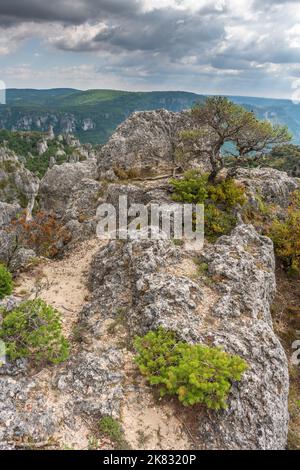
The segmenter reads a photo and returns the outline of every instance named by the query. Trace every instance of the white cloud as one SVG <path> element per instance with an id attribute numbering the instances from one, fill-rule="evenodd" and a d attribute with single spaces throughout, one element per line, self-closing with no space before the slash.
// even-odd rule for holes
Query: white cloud
<path id="1" fill-rule="evenodd" d="M 300 48 L 300 24 L 297 24 L 287 30 L 286 35 L 289 46 L 293 48 Z"/>
<path id="2" fill-rule="evenodd" d="M 31 23 L 27 24 L 22 23 L 13 27 L 7 28 L 0 27 L 0 55 L 6 55 L 16 51 L 20 44 L 26 40 L 27 40 L 33 36 L 38 34 L 38 29 L 35 23 Z"/>
<path id="3" fill-rule="evenodd" d="M 61 27 L 59 33 L 49 37 L 50 44 L 54 45 L 67 50 L 80 50 L 80 48 L 87 50 L 92 50 L 97 48 L 97 44 L 94 43 L 96 37 L 100 34 L 104 34 L 109 30 L 107 26 L 104 22 L 102 22 L 95 24 L 85 24 L 73 26 Z"/>
<path id="4" fill-rule="evenodd" d="M 20 75 L 15 77 L 6 70 L 11 79 L 18 80 L 24 87 L 31 74 L 35 74 L 35 79 L 43 82 L 76 86 L 81 82 L 81 87 L 101 86 L 147 89 L 159 87 L 192 89 L 196 91 L 207 91 L 212 87 L 227 92 L 229 86 L 238 93 L 246 87 L 256 93 L 259 89 L 263 91 L 273 87 L 275 93 L 281 92 L 289 93 L 292 81 L 300 74 L 300 14 L 299 1 L 267 0 L 128 0 L 73 0 L 70 10 L 70 0 L 53 0 L 39 9 L 35 0 L 0 0 L 5 26 L 0 27 L 0 54 L 4 56 L 17 51 L 24 41 L 31 38 L 43 39 L 40 51 L 35 45 L 31 55 L 42 54 L 38 64 L 46 63 L 48 53 L 53 58 L 56 48 L 60 50 L 59 58 L 66 57 L 66 67 L 48 70 L 48 78 L 43 70 L 36 71 L 27 66 L 19 66 Z M 29 21 L 31 11 L 35 15 L 36 21 Z M 87 65 L 90 60 L 95 65 Z"/>

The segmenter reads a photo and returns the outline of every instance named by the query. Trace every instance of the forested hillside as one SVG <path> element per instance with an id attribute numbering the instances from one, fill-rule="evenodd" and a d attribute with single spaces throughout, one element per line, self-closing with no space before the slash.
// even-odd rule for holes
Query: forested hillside
<path id="1" fill-rule="evenodd" d="M 73 133 L 82 142 L 105 143 L 119 124 L 133 112 L 159 109 L 163 108 L 175 112 L 190 108 L 196 103 L 203 101 L 204 95 L 178 91 L 146 92 L 130 92 L 115 90 L 90 90 L 84 91 L 63 88 L 50 90 L 12 89 L 7 89 L 7 106 L 0 106 L 0 127 L 7 130 L 47 131 L 51 124 L 56 133 Z M 300 143 L 300 107 L 288 100 L 281 100 L 233 96 L 231 101 L 244 105 L 248 110 L 253 110 L 260 119 L 267 119 L 273 122 L 287 125 L 294 135 L 295 143 Z"/>

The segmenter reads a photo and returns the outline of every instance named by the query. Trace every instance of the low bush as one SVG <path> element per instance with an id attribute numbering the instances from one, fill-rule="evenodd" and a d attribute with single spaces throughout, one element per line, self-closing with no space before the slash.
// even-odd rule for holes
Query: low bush
<path id="1" fill-rule="evenodd" d="M 217 238 L 222 235 L 226 235 L 230 233 L 236 225 L 237 219 L 233 214 L 223 211 L 217 207 L 210 204 L 205 206 L 205 214 L 204 212 L 205 220 L 205 235 L 208 240 L 212 242 L 216 241 Z"/>
<path id="2" fill-rule="evenodd" d="M 228 208 L 233 208 L 239 205 L 242 206 L 246 203 L 246 199 L 245 192 L 244 188 L 238 185 L 234 180 L 229 178 L 222 181 L 214 185 L 210 184 L 208 186 L 208 191 L 210 199 L 217 204 L 224 204 Z"/>
<path id="3" fill-rule="evenodd" d="M 62 326 L 59 312 L 48 305 L 41 299 L 27 301 L 22 303 L 11 312 L 6 312 L 3 308 L 1 312 L 3 319 L 0 329 L 0 339 L 3 340 L 6 346 L 6 352 L 10 360 L 15 360 L 19 358 L 28 358 L 35 363 L 49 362 L 52 363 L 60 363 L 68 358 L 69 350 L 69 344 L 62 334 Z"/>
<path id="4" fill-rule="evenodd" d="M 158 386 L 161 396 L 168 395 L 177 395 L 178 399 L 187 407 L 199 403 L 204 404 L 209 408 L 217 410 L 227 407 L 227 400 L 233 381 L 240 381 L 242 375 L 248 368 L 247 364 L 240 356 L 232 356 L 218 348 L 210 347 L 197 344 L 193 345 L 177 340 L 175 333 L 161 328 L 156 331 L 152 331 L 143 337 L 136 338 L 135 343 L 137 354 L 135 359 L 140 371 L 147 379 L 150 384 Z"/>
<path id="5" fill-rule="evenodd" d="M 171 184 L 173 188 L 173 200 L 180 202 L 191 203 L 204 203 L 208 200 L 217 204 L 221 204 L 228 208 L 232 208 L 238 205 L 244 205 L 246 201 L 245 192 L 244 188 L 238 185 L 233 179 L 229 178 L 215 183 L 216 184 L 209 183 L 209 174 L 207 173 L 203 174 L 200 170 L 190 170 L 185 173 L 183 179 L 171 179 Z"/>
<path id="6" fill-rule="evenodd" d="M 63 246 L 70 240 L 70 235 L 68 232 L 57 219 L 54 214 L 38 211 L 32 220 L 27 220 L 25 213 L 15 220 L 12 225 L 12 229 L 16 234 L 19 245 L 32 249 L 36 252 L 38 256 L 43 256 L 51 258 L 55 257 Z"/>
<path id="7" fill-rule="evenodd" d="M 173 188 L 173 200 L 179 202 L 189 203 L 196 204 L 201 204 L 205 202 L 209 197 L 208 188 L 208 174 L 204 174 L 199 171 L 194 170 L 190 170 L 185 173 L 183 179 L 171 179 L 170 182 Z"/>
<path id="8" fill-rule="evenodd" d="M 124 180 L 129 180 L 133 179 L 138 178 L 141 176 L 141 170 L 138 168 L 134 167 L 127 169 L 122 168 L 122 167 L 114 165 L 113 170 L 115 174 L 119 179 Z"/>
<path id="9" fill-rule="evenodd" d="M 219 236 L 229 234 L 236 224 L 237 220 L 234 214 L 234 208 L 238 206 L 244 206 L 246 199 L 244 188 L 239 186 L 230 178 L 214 184 L 209 183 L 209 174 L 204 174 L 197 170 L 191 170 L 187 172 L 181 180 L 173 179 L 170 181 L 173 188 L 173 200 L 179 202 L 194 204 L 204 204 L 205 210 L 205 232 L 206 238 L 212 242 L 216 240 Z"/>
<path id="10" fill-rule="evenodd" d="M 0 300 L 2 300 L 5 296 L 10 295 L 11 295 L 13 288 L 13 283 L 12 276 L 11 274 L 3 264 L 0 264 Z"/>

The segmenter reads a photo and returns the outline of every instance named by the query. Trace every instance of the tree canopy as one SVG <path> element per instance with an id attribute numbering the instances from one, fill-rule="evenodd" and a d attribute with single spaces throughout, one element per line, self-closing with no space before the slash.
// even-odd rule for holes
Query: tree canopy
<path id="1" fill-rule="evenodd" d="M 211 176 L 214 178 L 218 172 L 223 166 L 224 162 L 221 150 L 224 144 L 229 143 L 233 144 L 236 151 L 235 156 L 243 158 L 261 154 L 269 151 L 276 145 L 288 143 L 292 137 L 286 126 L 274 125 L 268 121 L 262 121 L 257 118 L 254 113 L 232 102 L 227 97 L 208 97 L 204 102 L 197 105 L 192 111 L 192 115 L 195 121 L 196 130 L 193 135 L 194 138 L 203 134 L 204 129 L 209 137 L 210 144 L 204 151 L 208 154 L 212 168 Z"/>

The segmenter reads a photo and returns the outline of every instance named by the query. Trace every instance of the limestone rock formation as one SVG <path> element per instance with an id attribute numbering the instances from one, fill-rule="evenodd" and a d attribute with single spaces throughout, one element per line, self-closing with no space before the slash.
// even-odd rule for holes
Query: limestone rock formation
<path id="1" fill-rule="evenodd" d="M 121 168 L 125 170 L 138 170 L 145 174 L 148 171 L 152 172 L 173 170 L 176 165 L 176 148 L 181 144 L 181 131 L 193 129 L 193 121 L 189 112 L 178 113 L 170 112 L 163 110 L 157 111 L 139 112 L 134 113 L 118 127 L 116 131 L 106 144 L 102 148 L 98 158 L 99 172 L 104 174 L 113 167 Z M 202 157 L 196 161 L 204 170 L 208 170 L 210 166 L 207 156 L 201 149 L 204 148 L 207 143 L 205 139 L 201 139 L 195 149 L 195 157 Z"/>
<path id="2" fill-rule="evenodd" d="M 96 123 L 90 118 L 84 118 L 82 122 L 82 130 L 85 131 L 92 130 L 96 128 Z"/>
<path id="3" fill-rule="evenodd" d="M 49 377 L 42 374 L 26 374 L 28 364 L 23 360 L 0 367 L 0 449 L 22 449 L 32 447 L 47 446 L 48 442 L 74 438 L 85 430 L 87 420 L 97 419 L 101 415 L 118 417 L 120 412 L 120 405 L 123 394 L 122 385 L 123 375 L 122 368 L 122 357 L 119 351 L 112 348 L 106 348 L 96 353 L 90 352 L 80 353 L 66 363 L 62 365 L 49 384 Z M 50 387 L 51 393 L 56 394 L 56 399 L 45 399 Z"/>
<path id="4" fill-rule="evenodd" d="M 36 177 L 28 170 L 24 166 L 13 152 L 4 147 L 0 147 L 0 201 L 13 204 L 16 203 L 20 205 L 24 208 L 31 210 L 39 187 L 39 179 Z"/>
<path id="5" fill-rule="evenodd" d="M 21 208 L 18 204 L 10 204 L 3 202 L 0 201 L 0 229 L 6 226 L 19 214 L 22 209 Z"/>
<path id="6" fill-rule="evenodd" d="M 57 216 L 62 217 L 64 216 L 68 203 L 69 199 L 72 195 L 76 186 L 84 179 L 96 179 L 97 175 L 97 167 L 95 159 L 90 159 L 83 162 L 73 163 L 68 163 L 58 166 L 56 165 L 52 168 L 48 170 L 41 182 L 39 194 L 41 210 L 54 212 Z"/>
<path id="7" fill-rule="evenodd" d="M 45 139 L 42 140 L 37 143 L 37 149 L 38 153 L 40 156 L 44 154 L 48 149 L 48 147 L 47 140 Z"/>
<path id="8" fill-rule="evenodd" d="M 10 260 L 8 265 L 11 272 L 16 273 L 25 269 L 27 269 L 31 262 L 35 259 L 36 259 L 36 254 L 34 250 L 22 247 L 18 247 L 13 254 L 13 255 Z"/>
<path id="9" fill-rule="evenodd" d="M 33 250 L 22 247 L 18 245 L 18 241 L 14 232 L 11 228 L 11 222 L 23 211 L 19 205 L 13 205 L 0 202 L 0 263 L 4 263 L 9 267 L 10 271 L 14 273 L 27 267 L 28 265 L 36 255 Z"/>
<path id="10" fill-rule="evenodd" d="M 209 273 L 216 275 L 222 280 L 219 287 L 220 297 L 212 309 L 212 315 L 216 322 L 213 329 L 204 333 L 204 340 L 223 347 L 227 351 L 241 355 L 246 359 L 250 367 L 243 380 L 233 390 L 229 409 L 222 413 L 212 413 L 203 420 L 203 414 L 200 415 L 199 426 L 200 439 L 206 441 L 205 448 L 262 449 L 284 449 L 286 445 L 288 425 L 288 412 L 287 405 L 289 382 L 287 360 L 281 344 L 273 331 L 270 307 L 276 288 L 274 270 L 275 266 L 272 242 L 268 238 L 259 236 L 251 226 L 242 225 L 237 227 L 229 237 L 223 237 L 204 254 L 208 263 Z"/>
<path id="11" fill-rule="evenodd" d="M 5 230 L 0 230 L 0 263 L 4 263 L 4 264 L 8 265 L 13 256 L 14 253 L 16 248 L 16 240 L 14 234 Z"/>
<path id="12" fill-rule="evenodd" d="M 70 195 L 66 208 L 65 214 L 63 218 L 63 221 L 67 229 L 72 235 L 72 241 L 75 242 L 79 240 L 89 239 L 94 237 L 96 233 L 96 213 L 103 190 L 103 184 L 93 179 L 83 179 L 76 185 Z"/>
<path id="13" fill-rule="evenodd" d="M 54 378 L 54 384 L 61 393 L 70 393 L 73 398 L 72 408 L 74 414 L 84 414 L 88 416 L 111 416 L 118 417 L 120 412 L 120 400 L 122 397 L 122 388 L 121 384 L 124 376 L 122 369 L 123 359 L 121 352 L 113 348 L 109 348 L 102 351 L 102 355 L 91 352 L 78 354 L 74 361 Z"/>
<path id="14" fill-rule="evenodd" d="M 79 278 L 69 287 L 70 271 L 76 270 L 81 258 L 76 258 L 67 268 L 62 259 L 59 268 L 66 276 L 65 289 L 57 291 L 67 336 L 73 343 L 70 357 L 65 363 L 33 369 L 25 359 L 0 366 L 0 448 L 10 449 L 23 448 L 29 445 L 45 447 L 51 443 L 61 447 L 67 437 L 81 448 L 83 431 L 87 437 L 101 416 L 109 415 L 121 420 L 129 389 L 134 390 L 135 384 L 127 382 L 129 367 L 136 373 L 131 350 L 125 342 L 160 326 L 176 331 L 179 337 L 189 342 L 221 347 L 227 352 L 240 355 L 247 361 L 249 368 L 239 383 L 233 383 L 227 410 L 212 411 L 196 405 L 192 410 L 196 445 L 204 449 L 280 449 L 286 448 L 288 425 L 288 364 L 284 351 L 273 329 L 270 307 L 276 290 L 274 248 L 270 239 L 261 235 L 250 225 L 240 223 L 230 235 L 219 238 L 215 244 L 206 243 L 202 251 L 193 253 L 175 245 L 171 240 L 137 240 L 100 242 L 101 248 L 95 245 L 93 249 L 98 250 L 90 266 L 89 291 L 82 288 Z M 101 149 L 97 160 L 93 156 L 93 150 L 86 146 L 78 153 L 78 143 L 73 136 L 61 137 L 75 150 L 71 161 L 86 160 L 54 166 L 48 170 L 41 182 L 32 176 L 12 152 L 0 149 L 0 251 L 0 262 L 5 262 L 13 272 L 20 270 L 35 256 L 34 252 L 18 246 L 15 235 L 6 229 L 24 205 L 31 208 L 37 192 L 41 210 L 54 213 L 71 234 L 75 243 L 95 236 L 97 206 L 103 202 L 118 205 L 120 195 L 128 195 L 128 204 L 137 203 L 145 204 L 170 202 L 169 178 L 129 181 L 118 181 L 116 168 L 167 173 L 174 169 L 176 149 L 182 146 L 181 131 L 194 128 L 190 113 L 173 113 L 162 110 L 135 113 L 120 126 L 106 145 Z M 225 171 L 244 186 L 253 204 L 259 196 L 265 201 L 286 208 L 292 192 L 299 187 L 297 180 L 273 169 L 239 169 Z M 204 149 L 209 143 L 203 138 L 192 150 L 199 165 L 207 172 L 210 168 Z M 78 288 L 83 299 L 72 309 L 65 305 L 63 293 L 70 290 L 76 294 Z M 12 296 L 0 303 L 10 311 L 20 300 Z M 199 273 L 195 259 L 206 265 L 205 279 Z M 123 322 L 119 338 L 111 333 L 111 327 L 120 326 L 120 316 Z M 68 132 L 75 127 L 70 115 L 64 124 Z M 80 346 L 73 338 L 79 330 L 82 335 Z M 86 278 L 91 255 L 83 271 Z M 187 425 L 188 412 L 180 416 Z M 88 128 L 93 124 L 84 120 L 84 126 Z"/>
<path id="15" fill-rule="evenodd" d="M 221 412 L 209 412 L 202 409 L 195 411 L 199 425 L 198 434 L 200 444 L 203 449 L 284 449 L 286 444 L 288 421 L 287 401 L 288 397 L 288 369 L 286 356 L 280 343 L 273 331 L 270 310 L 270 306 L 275 290 L 274 259 L 272 242 L 267 238 L 258 235 L 252 226 L 239 225 L 230 236 L 222 237 L 213 247 L 209 247 L 202 253 L 208 264 L 209 274 L 218 276 L 219 281 L 210 294 L 210 305 L 203 285 L 180 272 L 180 256 L 171 241 L 134 240 L 127 243 L 111 242 L 97 254 L 92 265 L 90 281 L 94 300 L 83 310 L 82 317 L 96 337 L 101 330 L 103 319 L 114 318 L 119 307 L 124 309 L 131 334 L 136 333 L 141 334 L 162 325 L 166 328 L 175 330 L 184 340 L 223 347 L 228 352 L 238 354 L 246 359 L 250 367 L 239 384 L 234 384 L 230 397 L 228 410 Z M 167 270 L 175 265 L 178 269 Z"/>
<path id="16" fill-rule="evenodd" d="M 228 174 L 232 176 L 246 187 L 247 193 L 251 196 L 254 202 L 257 195 L 263 198 L 265 202 L 269 203 L 276 204 L 282 207 L 288 207 L 290 200 L 290 196 L 292 192 L 299 188 L 299 181 L 295 178 L 288 176 L 287 173 L 271 168 L 257 168 L 253 169 L 241 168 L 236 168 L 229 171 Z"/>
<path id="17" fill-rule="evenodd" d="M 108 185 L 104 195 L 103 200 L 117 207 L 119 203 L 119 196 L 127 196 L 128 207 L 133 204 L 143 204 L 147 205 L 151 203 L 160 203 L 167 202 L 171 205 L 171 189 L 169 183 L 166 181 L 157 181 L 145 188 L 145 185 L 112 183 Z"/>
<path id="18" fill-rule="evenodd" d="M 12 258 L 15 252 L 16 248 L 16 241 L 15 236 L 11 232 L 7 230 L 11 222 L 21 211 L 21 207 L 16 204 L 9 204 L 0 202 L 0 263 L 8 264 Z"/>

